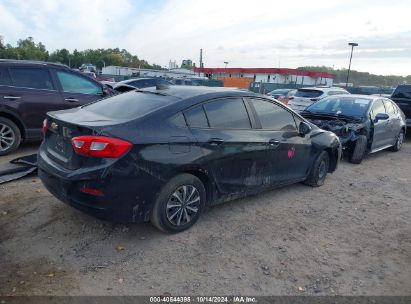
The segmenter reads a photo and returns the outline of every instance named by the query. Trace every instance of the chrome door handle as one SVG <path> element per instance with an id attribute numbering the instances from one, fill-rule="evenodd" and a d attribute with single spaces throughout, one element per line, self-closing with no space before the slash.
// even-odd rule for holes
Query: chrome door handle
<path id="1" fill-rule="evenodd" d="M 278 140 L 272 139 L 270 140 L 269 141 L 269 145 L 274 147 L 278 146 L 281 142 Z"/>
<path id="2" fill-rule="evenodd" d="M 72 102 L 77 102 L 80 100 L 73 98 L 66 98 L 63 100 L 67 101 Z"/>
<path id="3" fill-rule="evenodd" d="M 209 144 L 214 145 L 220 145 L 224 143 L 224 140 L 219 138 L 210 138 L 208 141 Z"/>
<path id="4" fill-rule="evenodd" d="M 6 99 L 13 100 L 21 99 L 21 97 L 19 96 L 5 96 L 2 98 Z"/>

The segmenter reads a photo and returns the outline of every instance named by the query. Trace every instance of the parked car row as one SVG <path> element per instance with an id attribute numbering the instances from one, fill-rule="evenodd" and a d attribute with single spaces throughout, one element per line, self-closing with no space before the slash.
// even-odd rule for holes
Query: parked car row
<path id="1" fill-rule="evenodd" d="M 132 90 L 161 85 L 172 85 L 173 83 L 161 78 L 147 78 L 131 79 L 115 83 L 109 78 L 97 78 L 94 73 L 92 64 L 84 65 L 81 72 L 71 69 L 64 65 L 37 61 L 9 60 L 0 59 L 0 156 L 8 154 L 17 149 L 22 141 L 41 140 L 41 124 L 48 111 L 61 110 L 80 106 L 97 100 Z"/>
<path id="2" fill-rule="evenodd" d="M 44 138 L 38 153 L 38 169 L 41 180 L 50 192 L 65 203 L 99 217 L 122 222 L 150 221 L 161 230 L 168 232 L 184 231 L 195 223 L 206 206 L 245 196 L 276 187 L 303 181 L 310 186 L 322 186 L 327 175 L 337 169 L 344 149 L 352 163 L 360 163 L 366 154 L 389 148 L 394 151 L 400 150 L 406 133 L 406 117 L 398 105 L 409 97 L 408 88 L 400 88 L 397 93 L 399 104 L 380 96 L 351 95 L 343 89 L 319 87 L 277 92 L 264 96 L 244 90 L 186 85 L 177 85 L 160 78 L 146 78 L 132 79 L 114 84 L 113 90 L 85 75 L 62 65 L 38 62 L 0 60 L 0 156 L 15 150 L 22 139 Z M 274 98 L 288 98 L 288 107 Z"/>
<path id="3" fill-rule="evenodd" d="M 39 176 L 48 190 L 63 202 L 98 217 L 121 222 L 149 221 L 162 231 L 174 233 L 188 229 L 197 221 L 205 207 L 292 183 L 302 182 L 315 187 L 323 184 L 327 175 L 337 169 L 344 148 L 352 163 L 360 163 L 366 154 L 389 148 L 394 151 L 400 151 L 406 133 L 405 116 L 395 103 L 384 97 L 346 94 L 330 96 L 313 103 L 300 114 L 272 98 L 242 90 L 193 86 L 179 86 L 163 85 L 153 88 L 136 90 L 73 109 L 48 113 L 43 127 L 44 137 L 38 156 Z"/>
<path id="4" fill-rule="evenodd" d="M 65 203 L 98 217 L 123 222 L 151 221 L 158 228 L 167 232 L 177 232 L 185 230 L 195 223 L 206 206 L 238 198 L 272 188 L 302 181 L 311 186 L 321 186 L 329 172 L 337 170 L 342 151 L 340 141 L 334 133 L 320 129 L 284 105 L 270 98 L 244 90 L 193 86 L 159 86 L 155 88 L 132 91 L 73 109 L 48 113 L 43 129 L 44 139 L 39 149 L 38 160 L 39 176 L 48 190 Z"/>

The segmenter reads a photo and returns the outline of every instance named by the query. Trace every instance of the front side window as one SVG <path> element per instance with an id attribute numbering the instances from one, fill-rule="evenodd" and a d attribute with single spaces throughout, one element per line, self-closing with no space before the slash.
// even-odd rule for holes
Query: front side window
<path id="1" fill-rule="evenodd" d="M 54 89 L 50 75 L 48 69 L 38 68 L 10 68 L 9 70 L 11 79 L 14 86 L 26 88 L 39 89 L 53 90 Z"/>
<path id="2" fill-rule="evenodd" d="M 394 105 L 390 102 L 390 101 L 386 100 L 385 99 L 384 104 L 388 114 L 394 114 L 396 113 Z"/>
<path id="3" fill-rule="evenodd" d="M 370 113 L 372 121 L 373 120 L 374 120 L 377 114 L 382 113 L 386 113 L 386 111 L 382 100 L 378 100 L 376 101 L 375 101 L 372 107 L 371 113 Z"/>
<path id="4" fill-rule="evenodd" d="M 210 126 L 210 127 L 214 128 L 233 129 L 250 129 L 251 127 L 250 121 L 243 101 L 241 98 L 233 98 L 231 99 L 221 99 L 209 102 L 204 104 L 204 108 L 206 112 Z"/>
<path id="5" fill-rule="evenodd" d="M 285 131 L 289 131 L 296 130 L 295 122 L 292 114 L 280 106 L 270 102 L 264 100 L 258 99 L 250 99 L 255 109 L 261 123 L 262 128 L 268 130 Z"/>
<path id="6" fill-rule="evenodd" d="M 102 95 L 102 88 L 95 83 L 83 77 L 70 73 L 61 71 L 57 71 L 57 76 L 60 82 L 62 88 L 64 92 L 73 93 L 77 93 L 95 95 Z"/>

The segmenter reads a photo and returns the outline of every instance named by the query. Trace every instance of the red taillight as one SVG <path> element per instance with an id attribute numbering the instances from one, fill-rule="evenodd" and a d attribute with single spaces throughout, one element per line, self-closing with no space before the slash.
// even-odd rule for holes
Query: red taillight
<path id="1" fill-rule="evenodd" d="M 44 137 L 47 131 L 48 123 L 47 119 L 48 118 L 44 119 L 42 126 L 42 133 Z"/>
<path id="2" fill-rule="evenodd" d="M 122 156 L 132 148 L 132 144 L 126 141 L 120 139 L 101 136 L 80 136 L 72 138 L 72 145 L 76 153 L 81 155 L 105 158 L 118 158 Z"/>
<path id="3" fill-rule="evenodd" d="M 319 98 L 311 98 L 310 100 L 314 102 L 318 101 L 321 99 Z"/>
<path id="4" fill-rule="evenodd" d="M 91 188 L 83 186 L 79 190 L 84 193 L 96 196 L 104 196 L 104 195 L 103 191 L 102 191 L 98 189 Z"/>

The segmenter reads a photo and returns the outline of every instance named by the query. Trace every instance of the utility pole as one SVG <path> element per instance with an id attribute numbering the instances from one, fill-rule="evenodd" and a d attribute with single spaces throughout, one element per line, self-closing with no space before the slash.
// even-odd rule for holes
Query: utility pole
<path id="1" fill-rule="evenodd" d="M 198 74 L 199 77 L 200 75 L 200 71 L 203 67 L 203 49 L 200 49 L 200 65 L 199 69 L 200 67 Z"/>
<path id="2" fill-rule="evenodd" d="M 346 89 L 348 86 L 348 84 L 350 72 L 351 62 L 352 60 L 353 50 L 355 46 L 359 46 L 358 45 L 357 43 L 348 43 L 348 45 L 350 45 L 352 47 L 351 52 L 350 58 L 348 71 L 347 75 L 346 84 Z"/>

